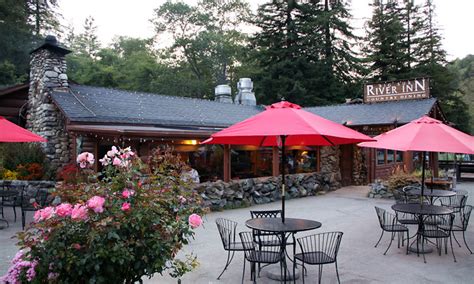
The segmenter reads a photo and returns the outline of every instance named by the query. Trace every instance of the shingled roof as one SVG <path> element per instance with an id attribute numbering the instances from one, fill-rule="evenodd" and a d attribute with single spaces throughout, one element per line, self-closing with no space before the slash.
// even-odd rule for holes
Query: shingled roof
<path id="1" fill-rule="evenodd" d="M 72 84 L 69 91 L 59 91 L 53 92 L 52 97 L 55 102 L 71 122 L 90 124 L 131 124 L 147 126 L 165 126 L 185 128 L 205 127 L 218 128 L 226 127 L 259 113 L 265 108 L 261 106 L 245 106 L 200 99 L 167 96 L 154 94 Z M 403 124 L 430 112 L 436 103 L 436 99 L 431 99 L 365 104 L 339 105 L 319 107 L 307 107 L 306 110 L 338 123 L 354 126 L 362 125 L 389 124 L 397 123 Z"/>
<path id="2" fill-rule="evenodd" d="M 114 124 L 130 124 L 191 127 L 226 127 L 256 114 L 264 109 L 259 106 L 247 106 L 216 102 L 208 100 L 169 96 L 146 93 L 80 85 L 70 85 L 70 90 L 66 92 L 57 91 L 52 93 L 52 97 L 55 102 L 71 122 Z"/>
<path id="3" fill-rule="evenodd" d="M 350 126 L 371 125 L 404 124 L 429 113 L 433 108 L 437 101 L 434 97 L 429 99 L 413 100 L 406 100 L 368 104 L 349 104 L 329 106 L 304 108 L 306 110 L 338 123 L 350 125 Z"/>

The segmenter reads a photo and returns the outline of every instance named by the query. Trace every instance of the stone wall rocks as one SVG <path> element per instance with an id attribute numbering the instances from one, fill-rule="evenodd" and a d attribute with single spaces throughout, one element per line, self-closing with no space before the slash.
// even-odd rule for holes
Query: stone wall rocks
<path id="1" fill-rule="evenodd" d="M 229 182 L 225 182 L 220 180 L 216 182 L 207 182 L 198 184 L 195 188 L 203 198 L 206 206 L 210 207 L 213 210 L 222 210 L 228 208 L 233 208 L 247 206 L 254 204 L 262 204 L 272 202 L 280 199 L 281 177 L 262 177 L 258 178 L 254 178 L 238 180 L 233 180 Z M 316 195 L 321 192 L 334 190 L 340 187 L 340 180 L 337 182 L 337 175 L 330 173 L 316 172 L 318 173 L 294 174 L 286 176 L 287 184 L 287 189 L 286 198 L 289 199 Z"/>

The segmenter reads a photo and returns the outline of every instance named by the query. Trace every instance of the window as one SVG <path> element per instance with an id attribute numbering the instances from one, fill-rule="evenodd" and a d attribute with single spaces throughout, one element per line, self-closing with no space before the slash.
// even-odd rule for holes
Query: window
<path id="1" fill-rule="evenodd" d="M 318 165 L 319 161 L 319 148 L 315 147 L 306 147 L 302 150 L 290 150 L 287 154 L 287 162 L 288 166 L 287 169 L 287 173 L 293 174 L 296 173 L 304 173 L 315 172 L 319 169 Z"/>
<path id="2" fill-rule="evenodd" d="M 377 150 L 377 165 L 382 165 L 396 163 L 402 163 L 403 161 L 403 153 L 402 151 L 388 150 L 379 150 L 381 149 Z"/>
<path id="3" fill-rule="evenodd" d="M 381 165 L 385 164 L 385 150 L 377 150 L 377 165 Z"/>
<path id="4" fill-rule="evenodd" d="M 397 164 L 399 162 L 403 162 L 403 152 L 399 151 L 397 151 L 396 154 L 396 160 Z"/>

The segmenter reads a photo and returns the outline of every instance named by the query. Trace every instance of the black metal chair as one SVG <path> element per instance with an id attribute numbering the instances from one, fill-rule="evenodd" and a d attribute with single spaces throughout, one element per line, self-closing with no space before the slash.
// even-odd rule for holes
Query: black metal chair
<path id="1" fill-rule="evenodd" d="M 469 221 L 471 213 L 473 206 L 469 205 L 466 205 L 462 213 L 459 218 L 455 217 L 451 231 L 453 236 L 459 247 L 461 247 L 460 243 L 458 241 L 455 236 L 454 232 L 462 232 L 463 236 L 464 243 L 471 254 L 473 254 L 473 253 L 467 244 L 465 236 L 465 233 L 469 224 Z"/>
<path id="2" fill-rule="evenodd" d="M 458 213 L 462 214 L 462 212 L 465 206 L 467 201 L 468 195 L 460 194 L 458 191 L 457 194 L 453 196 L 449 197 L 443 197 L 439 198 L 439 200 L 442 206 L 444 206 L 448 207 L 452 209 L 454 213 Z"/>
<path id="3" fill-rule="evenodd" d="M 236 251 L 244 251 L 243 243 L 236 241 L 236 232 L 237 222 L 222 218 L 216 219 L 216 223 L 221 239 L 224 249 L 227 253 L 227 259 L 224 268 L 217 278 L 219 280 L 224 272 L 228 267 L 232 261 L 234 257 Z"/>
<path id="4" fill-rule="evenodd" d="M 339 284 L 340 282 L 337 263 L 337 257 L 343 233 L 341 232 L 326 232 L 303 237 L 297 239 L 302 253 L 295 254 L 295 260 L 301 261 L 303 265 L 303 272 L 305 269 L 305 264 L 314 265 L 319 265 L 319 270 L 318 283 L 321 283 L 323 265 L 326 264 L 335 263 L 337 279 Z M 302 273 L 302 279 L 304 284 L 304 273 Z"/>
<path id="5" fill-rule="evenodd" d="M 401 224 L 406 225 L 416 225 L 418 224 L 418 220 L 416 216 L 417 215 L 407 213 L 395 212 L 397 219 Z M 393 192 L 396 204 L 404 204 L 408 203 L 407 195 L 405 191 L 402 189 L 397 189 Z"/>
<path id="6" fill-rule="evenodd" d="M 441 255 L 443 240 L 445 244 L 445 252 L 447 255 L 447 240 L 449 239 L 454 260 L 455 263 L 456 260 L 452 244 L 452 234 L 453 222 L 455 215 L 453 214 L 448 214 L 444 215 L 432 215 L 428 216 L 423 220 L 423 224 L 421 232 L 422 240 L 422 251 L 424 251 L 424 244 L 427 239 L 436 239 L 436 246 L 438 249 L 439 255 Z M 426 264 L 426 258 L 424 253 L 423 258 Z"/>
<path id="7" fill-rule="evenodd" d="M 250 212 L 252 220 L 254 218 L 281 218 L 282 210 L 251 210 Z M 260 244 L 263 246 L 280 246 L 280 242 L 278 242 L 279 238 L 277 239 L 271 239 L 264 242 L 261 241 Z M 257 237 L 261 235 L 276 235 L 280 236 L 280 234 L 278 234 L 270 232 L 266 232 L 257 230 L 253 230 L 253 232 L 254 240 L 257 241 Z M 291 244 L 293 243 L 287 243 L 287 245 Z"/>
<path id="8" fill-rule="evenodd" d="M 409 231 L 407 227 L 399 222 L 398 221 L 396 215 L 392 214 L 381 208 L 375 207 L 379 222 L 382 232 L 378 241 L 374 247 L 377 247 L 381 240 L 383 236 L 384 232 L 388 232 L 392 233 L 391 236 L 389 245 L 384 253 L 385 256 L 389 249 L 390 248 L 396 233 L 398 234 L 398 248 L 400 248 L 400 233 L 402 236 L 402 246 L 404 245 L 404 241 L 403 234 L 406 233 L 407 237 L 407 241 L 408 243 L 409 235 Z M 407 254 L 408 254 L 408 246 L 409 246 L 407 242 Z"/>
<path id="9" fill-rule="evenodd" d="M 1 197 L 0 206 L 0 207 L 2 218 L 5 218 L 4 213 L 4 209 L 5 207 L 9 207 L 13 208 L 14 216 L 14 222 L 16 222 L 17 216 L 16 209 L 17 207 L 21 207 L 21 201 L 20 194 L 17 193 L 23 191 L 23 187 L 18 188 L 14 189 L 8 189 L 4 184 L 3 186 L 3 191 L 14 191 L 16 195 L 8 196 Z"/>
<path id="10" fill-rule="evenodd" d="M 29 196 L 25 193 L 26 189 L 24 187 L 21 192 L 21 196 L 20 200 L 21 200 L 22 222 L 22 228 L 24 231 L 26 220 L 26 213 L 29 212 L 34 212 L 47 206 L 49 193 L 48 191 L 40 189 L 37 189 L 35 194 L 33 197 Z"/>
<path id="11" fill-rule="evenodd" d="M 239 233 L 244 249 L 244 262 L 242 278 L 242 284 L 244 281 L 245 271 L 245 267 L 246 261 L 250 262 L 251 268 L 251 279 L 255 284 L 257 276 L 256 269 L 256 264 L 271 264 L 280 263 L 280 271 L 283 275 L 283 266 L 282 261 L 284 257 L 284 251 L 282 246 L 263 246 L 261 242 L 277 243 L 281 243 L 281 238 L 277 235 L 261 235 L 257 237 L 257 242 L 254 241 L 254 237 L 252 232 L 242 232 Z"/>

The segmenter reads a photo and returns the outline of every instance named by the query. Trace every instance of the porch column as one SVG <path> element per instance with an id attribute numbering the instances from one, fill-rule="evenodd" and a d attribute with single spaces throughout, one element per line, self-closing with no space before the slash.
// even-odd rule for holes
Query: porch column
<path id="1" fill-rule="evenodd" d="M 224 145 L 223 162 L 223 178 L 225 182 L 229 182 L 231 179 L 231 162 L 230 149 L 230 145 Z"/>
<path id="2" fill-rule="evenodd" d="M 272 146 L 272 175 L 275 176 L 279 176 L 280 174 L 280 164 L 279 151 L 278 147 L 274 146 L 273 148 Z"/>
<path id="3" fill-rule="evenodd" d="M 404 151 L 406 152 L 403 152 L 403 161 L 406 172 L 409 173 L 413 172 L 414 168 L 413 161 L 413 152 L 408 151 Z"/>

